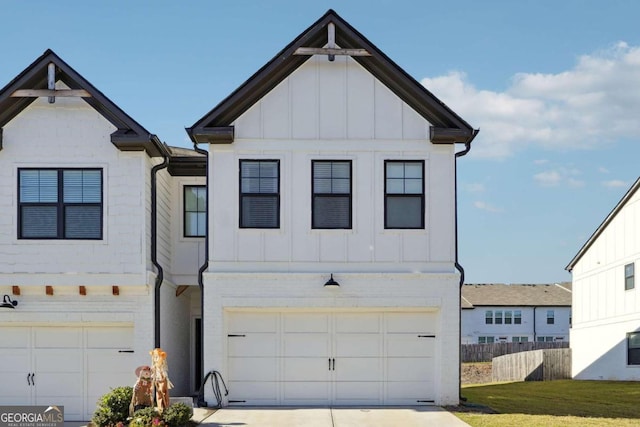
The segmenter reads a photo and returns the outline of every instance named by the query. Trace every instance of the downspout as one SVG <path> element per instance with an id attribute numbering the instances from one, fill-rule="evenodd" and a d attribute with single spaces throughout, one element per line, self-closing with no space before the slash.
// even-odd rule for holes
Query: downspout
<path id="1" fill-rule="evenodd" d="M 533 341 L 535 344 L 536 340 L 536 318 L 536 309 L 538 308 L 537 306 L 533 306 Z"/>
<path id="2" fill-rule="evenodd" d="M 465 142 L 465 148 L 461 151 L 455 153 L 454 170 L 454 218 L 455 224 L 454 228 L 455 250 L 455 257 L 454 266 L 460 273 L 458 301 L 459 307 L 458 313 L 459 321 L 458 319 L 459 335 L 458 339 L 459 353 L 459 373 L 458 377 L 459 385 L 459 401 L 467 401 L 462 395 L 462 382 L 461 378 L 462 374 L 462 370 L 461 366 L 462 362 L 462 346 L 461 341 L 462 335 L 461 320 L 461 297 L 462 287 L 465 281 L 465 273 L 464 269 L 459 262 L 458 237 L 458 199 L 457 195 L 458 191 L 457 180 L 457 159 L 464 156 L 470 151 L 472 142 L 478 134 L 479 129 L 473 130 L 472 134 L 468 141 Z"/>
<path id="3" fill-rule="evenodd" d="M 201 372 L 204 373 L 204 316 L 204 292 L 203 273 L 208 269 L 209 247 L 209 219 L 208 215 L 209 209 L 209 166 L 209 155 L 208 151 L 202 149 L 197 146 L 198 142 L 194 141 L 193 145 L 196 152 L 206 156 L 205 170 L 206 176 L 205 186 L 207 194 L 207 199 L 205 205 L 205 257 L 204 262 L 200 267 L 198 271 L 198 284 L 200 291 L 200 301 L 201 319 L 200 338 L 201 347 L 200 358 Z M 203 384 L 201 384 L 201 389 Z"/>
<path id="4" fill-rule="evenodd" d="M 162 148 L 161 153 L 163 159 L 162 163 L 155 165 L 151 170 L 151 260 L 156 269 L 157 273 L 155 280 L 154 293 L 154 344 L 155 348 L 160 348 L 160 291 L 163 280 L 163 269 L 157 260 L 157 175 L 158 171 L 167 167 L 169 163 L 169 154 Z"/>

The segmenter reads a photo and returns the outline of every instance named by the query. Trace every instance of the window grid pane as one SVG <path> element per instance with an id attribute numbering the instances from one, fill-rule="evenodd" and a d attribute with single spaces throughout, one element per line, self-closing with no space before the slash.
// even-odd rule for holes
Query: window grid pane
<path id="1" fill-rule="evenodd" d="M 634 273 L 635 268 L 634 267 L 634 263 L 629 264 L 625 265 L 625 290 L 629 290 L 634 288 L 635 286 Z"/>
<path id="2" fill-rule="evenodd" d="M 204 237 L 206 234 L 206 186 L 184 186 L 184 237 Z"/>
<path id="3" fill-rule="evenodd" d="M 102 170 L 98 169 L 19 169 L 19 223 L 18 238 L 33 239 L 102 239 Z"/>
<path id="4" fill-rule="evenodd" d="M 319 229 L 351 229 L 351 161 L 312 161 L 312 180 L 313 192 L 312 205 L 312 228 Z"/>
<path id="5" fill-rule="evenodd" d="M 279 228 L 279 207 L 280 201 L 279 196 L 279 160 L 240 160 L 240 228 Z"/>
<path id="6" fill-rule="evenodd" d="M 405 162 L 389 160 L 385 162 L 385 229 L 424 229 L 424 183 L 423 179 L 424 161 L 409 161 Z"/>

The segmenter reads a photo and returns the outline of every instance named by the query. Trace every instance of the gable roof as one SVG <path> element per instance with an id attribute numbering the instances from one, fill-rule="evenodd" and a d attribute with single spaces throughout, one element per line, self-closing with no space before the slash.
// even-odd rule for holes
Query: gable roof
<path id="1" fill-rule="evenodd" d="M 472 309 L 478 306 L 571 306 L 572 300 L 572 287 L 570 282 L 564 282 L 559 284 L 513 284 L 509 285 L 503 284 L 467 284 L 463 285 L 461 293 L 461 307 L 464 309 Z"/>
<path id="2" fill-rule="evenodd" d="M 311 57 L 311 55 L 295 55 L 296 50 L 303 47 L 321 48 L 327 44 L 327 27 L 329 23 L 335 24 L 335 43 L 343 49 L 365 49 L 371 56 L 352 56 L 353 59 L 385 85 L 396 95 L 432 124 L 430 139 L 432 143 L 470 143 L 477 132 L 465 121 L 395 63 L 334 11 L 330 9 L 231 94 L 186 131 L 194 142 L 229 143 L 233 141 L 233 122 Z"/>
<path id="3" fill-rule="evenodd" d="M 594 232 L 589 238 L 570 262 L 564 269 L 571 272 L 577 263 L 603 232 L 625 205 L 632 197 L 640 187 L 640 176 L 627 192 Z"/>
<path id="4" fill-rule="evenodd" d="M 61 81 L 73 90 L 84 89 L 91 97 L 81 97 L 86 102 L 118 129 L 111 136 L 111 142 L 122 151 L 139 151 L 144 150 L 151 156 L 159 156 L 167 151 L 156 136 L 150 133 L 115 104 L 51 50 L 48 49 L 30 65 L 4 87 L 0 91 L 0 139 L 1 137 L 1 128 L 37 99 L 36 97 L 13 97 L 12 95 L 16 90 L 25 89 L 31 90 L 48 88 L 48 64 L 54 63 L 56 68 L 55 81 Z"/>

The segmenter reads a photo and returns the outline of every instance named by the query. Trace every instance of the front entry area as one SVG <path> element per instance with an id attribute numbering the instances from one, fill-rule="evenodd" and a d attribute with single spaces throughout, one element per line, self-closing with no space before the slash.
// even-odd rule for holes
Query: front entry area
<path id="1" fill-rule="evenodd" d="M 435 395 L 434 385 L 437 312 L 321 312 L 263 311 L 228 311 L 225 317 L 227 333 L 227 370 L 230 405 L 429 405 L 434 403 Z"/>

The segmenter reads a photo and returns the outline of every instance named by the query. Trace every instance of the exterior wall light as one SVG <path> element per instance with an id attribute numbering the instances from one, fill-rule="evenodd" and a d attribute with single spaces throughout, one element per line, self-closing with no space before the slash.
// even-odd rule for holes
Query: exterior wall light
<path id="1" fill-rule="evenodd" d="M 3 303 L 0 306 L 0 308 L 4 308 L 13 309 L 18 305 L 18 301 L 14 300 L 12 300 L 10 296 L 6 294 L 5 294 L 3 299 Z"/>
<path id="2" fill-rule="evenodd" d="M 324 285 L 325 288 L 332 288 L 334 289 L 339 287 L 340 285 L 338 282 L 333 279 L 333 276 L 332 273 L 330 278 Z"/>

